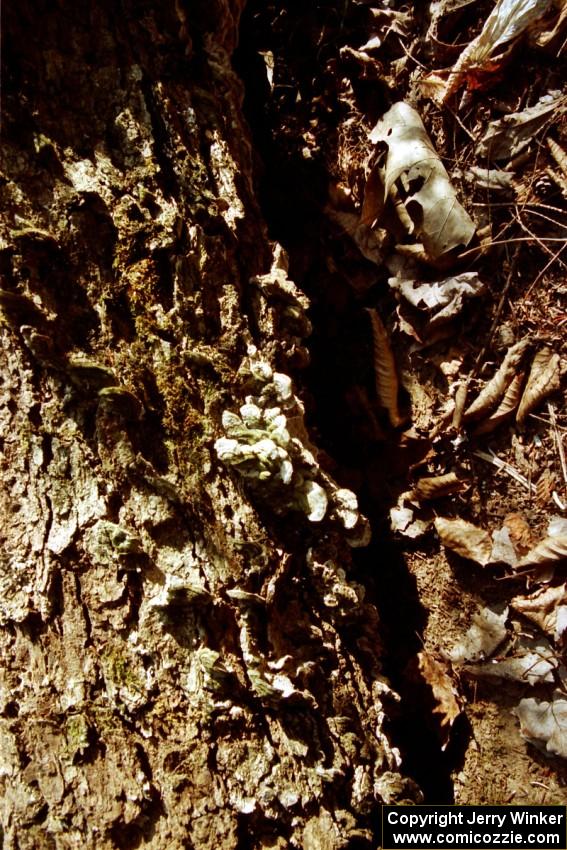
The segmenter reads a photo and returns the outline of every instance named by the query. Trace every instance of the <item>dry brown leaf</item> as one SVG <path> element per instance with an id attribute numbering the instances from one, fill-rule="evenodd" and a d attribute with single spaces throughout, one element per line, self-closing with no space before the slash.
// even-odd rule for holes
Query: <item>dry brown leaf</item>
<path id="1" fill-rule="evenodd" d="M 520 399 L 525 376 L 525 372 L 520 372 L 513 378 L 496 410 L 473 431 L 474 436 L 491 432 L 508 419 L 509 419 L 518 405 Z"/>
<path id="2" fill-rule="evenodd" d="M 385 202 L 384 195 L 384 187 L 379 168 L 373 167 L 367 177 L 364 190 L 364 195 L 360 217 L 360 222 L 371 227 L 376 223 L 380 223 L 383 215 Z"/>
<path id="3" fill-rule="evenodd" d="M 561 37 L 562 31 L 567 24 L 567 4 L 564 0 L 560 0 L 559 6 L 560 10 L 558 18 L 551 30 L 545 31 L 541 31 L 534 36 L 536 37 L 531 39 L 537 46 L 542 47 L 552 46 L 552 44 L 556 39 Z"/>
<path id="4" fill-rule="evenodd" d="M 465 421 L 472 418 L 478 418 L 495 407 L 514 377 L 530 343 L 529 338 L 524 338 L 510 348 L 496 373 L 465 412 L 464 417 Z"/>
<path id="5" fill-rule="evenodd" d="M 525 389 L 520 402 L 516 417 L 516 421 L 520 424 L 524 422 L 528 414 L 548 395 L 560 388 L 560 357 L 549 348 L 545 347 L 535 354 Z"/>
<path id="6" fill-rule="evenodd" d="M 405 420 L 400 414 L 398 406 L 398 395 L 399 383 L 394 358 L 386 330 L 376 310 L 371 308 L 365 308 L 370 318 L 372 330 L 374 351 L 374 363 L 377 394 L 381 404 L 386 408 L 392 427 L 399 427 Z"/>
<path id="7" fill-rule="evenodd" d="M 567 583 L 558 586 L 542 588 L 529 596 L 519 596 L 512 599 L 510 603 L 511 607 L 539 626 L 542 630 L 557 640 L 560 635 L 558 628 L 558 613 L 567 603 Z"/>
<path id="8" fill-rule="evenodd" d="M 464 558 L 474 561 L 484 567 L 491 561 L 492 545 L 491 535 L 486 531 L 460 518 L 452 519 L 437 517 L 434 522 L 436 530 L 443 545 Z"/>
<path id="9" fill-rule="evenodd" d="M 553 170 L 549 167 L 545 169 L 545 173 L 559 188 L 563 195 L 567 198 L 567 177 L 564 176 L 562 172 Z"/>
<path id="10" fill-rule="evenodd" d="M 559 562 L 567 560 L 567 533 L 554 536 L 548 536 L 542 540 L 519 561 L 518 567 L 535 566 Z"/>
<path id="11" fill-rule="evenodd" d="M 536 500 L 538 507 L 543 508 L 549 505 L 552 499 L 552 495 L 557 485 L 557 481 L 555 476 L 548 467 L 542 473 L 536 483 Z"/>
<path id="12" fill-rule="evenodd" d="M 510 513 L 505 518 L 503 524 L 508 531 L 513 545 L 515 549 L 520 555 L 524 555 L 532 548 L 533 542 L 531 530 L 525 518 L 519 513 Z"/>
<path id="13" fill-rule="evenodd" d="M 457 476 L 453 471 L 444 475 L 423 478 L 418 481 L 412 492 L 412 498 L 418 501 L 438 499 L 451 493 L 460 492 L 468 486 L 461 480 Z"/>
<path id="14" fill-rule="evenodd" d="M 567 155 L 561 146 L 551 138 L 548 138 L 547 141 L 550 151 L 553 157 L 563 173 L 564 176 L 567 177 Z M 565 8 L 567 12 L 567 3 Z"/>
<path id="15" fill-rule="evenodd" d="M 442 744 L 441 749 L 445 749 L 449 741 L 450 731 L 461 710 L 458 694 L 448 670 L 448 665 L 442 663 L 427 652 L 423 651 L 418 654 L 419 671 L 431 689 L 436 704 L 432 712 L 440 715 L 440 728 Z"/>
<path id="16" fill-rule="evenodd" d="M 359 219 L 358 214 L 334 208 L 329 204 L 325 209 L 328 215 L 354 242 L 364 257 L 379 267 L 383 264 L 389 236 L 385 230 L 377 227 L 372 228 Z"/>
<path id="17" fill-rule="evenodd" d="M 454 406 L 452 417 L 452 427 L 456 430 L 460 430 L 461 425 L 464 412 L 464 408 L 467 397 L 469 385 L 469 381 L 466 380 L 459 384 L 455 393 Z"/>

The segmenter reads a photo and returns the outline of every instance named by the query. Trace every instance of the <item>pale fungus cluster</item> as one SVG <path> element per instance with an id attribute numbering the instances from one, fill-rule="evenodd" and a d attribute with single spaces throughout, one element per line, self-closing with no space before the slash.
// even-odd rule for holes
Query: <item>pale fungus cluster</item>
<path id="1" fill-rule="evenodd" d="M 271 498 L 275 509 L 281 512 L 298 509 L 305 514 L 310 522 L 317 523 L 326 518 L 336 518 L 349 533 L 349 543 L 355 546 L 365 545 L 369 539 L 368 523 L 359 513 L 356 496 L 349 490 L 340 488 L 322 471 L 309 443 L 303 419 L 303 407 L 293 392 L 292 381 L 287 375 L 274 371 L 253 346 L 249 346 L 245 366 L 257 388 L 257 395 L 247 395 L 238 414 L 227 410 L 222 413 L 222 424 L 226 435 L 216 440 L 215 449 L 218 457 L 225 465 L 233 467 L 256 492 Z"/>

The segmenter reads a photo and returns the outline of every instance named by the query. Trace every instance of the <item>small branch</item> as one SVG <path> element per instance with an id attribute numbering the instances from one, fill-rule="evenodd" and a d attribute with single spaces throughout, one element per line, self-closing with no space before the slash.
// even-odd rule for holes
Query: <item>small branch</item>
<path id="1" fill-rule="evenodd" d="M 505 472 L 511 477 L 527 489 L 531 494 L 535 490 L 534 486 L 520 473 L 512 466 L 498 457 L 490 450 L 490 454 L 480 450 L 475 450 L 472 454 L 490 463 Z"/>
<path id="2" fill-rule="evenodd" d="M 554 439 L 559 457 L 564 483 L 564 488 L 567 492 L 567 465 L 562 436 L 558 430 L 555 409 L 552 403 L 548 401 L 547 406 L 550 418 L 551 427 L 553 428 Z"/>

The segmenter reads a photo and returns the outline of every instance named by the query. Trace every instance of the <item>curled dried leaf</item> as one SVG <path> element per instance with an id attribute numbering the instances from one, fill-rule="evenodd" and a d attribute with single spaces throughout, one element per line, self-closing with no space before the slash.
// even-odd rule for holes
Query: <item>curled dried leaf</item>
<path id="1" fill-rule="evenodd" d="M 497 427 L 511 417 L 519 403 L 525 376 L 525 372 L 519 372 L 512 380 L 504 394 L 502 400 L 495 411 L 475 429 L 473 433 L 475 436 L 492 432 Z"/>
<path id="2" fill-rule="evenodd" d="M 472 418 L 479 418 L 496 406 L 516 374 L 523 357 L 529 346 L 530 342 L 529 338 L 524 338 L 510 348 L 496 373 L 465 412 L 464 417 L 465 421 Z"/>
<path id="3" fill-rule="evenodd" d="M 560 385 L 560 356 L 547 347 L 545 347 L 536 353 L 531 368 L 526 386 L 519 405 L 516 417 L 516 421 L 520 424 L 524 422 L 528 414 L 548 395 L 558 389 Z"/>
<path id="4" fill-rule="evenodd" d="M 550 504 L 553 495 L 553 491 L 556 489 L 557 483 L 555 476 L 547 467 L 542 473 L 536 483 L 536 501 L 539 508 L 544 508 Z"/>
<path id="5" fill-rule="evenodd" d="M 449 741 L 450 730 L 461 711 L 461 707 L 457 691 L 448 670 L 448 665 L 437 660 L 430 654 L 424 651 L 418 654 L 418 661 L 420 673 L 431 689 L 436 704 L 433 710 L 434 714 L 441 715 L 439 721 L 442 744 L 441 749 L 445 749 Z"/>
<path id="6" fill-rule="evenodd" d="M 469 381 L 467 380 L 461 383 L 458 387 L 455 394 L 454 405 L 452 416 L 452 427 L 456 430 L 460 429 L 469 387 Z"/>
<path id="7" fill-rule="evenodd" d="M 522 558 L 518 564 L 519 568 L 530 566 L 535 566 L 556 563 L 567 560 L 567 533 L 554 536 L 548 536 L 542 540 Z"/>
<path id="8" fill-rule="evenodd" d="M 484 607 L 478 610 L 473 616 L 471 626 L 458 642 L 447 654 L 450 660 L 455 664 L 478 661 L 488 657 L 499 647 L 508 636 L 506 625 L 508 614 L 508 606 L 503 607 L 499 606 L 494 608 Z"/>
<path id="9" fill-rule="evenodd" d="M 560 91 L 546 93 L 538 103 L 519 112 L 506 114 L 503 118 L 490 123 L 481 141 L 477 144 L 476 151 L 479 157 L 491 160 L 501 160 L 515 158 L 549 122 L 552 115 L 565 109 L 565 99 Z M 497 172 L 497 174 L 508 173 L 512 172 Z"/>
<path id="10" fill-rule="evenodd" d="M 453 471 L 444 475 L 424 478 L 420 479 L 414 488 L 412 494 L 412 498 L 418 501 L 431 500 L 443 497 L 449 494 L 461 491 L 466 488 L 466 484 L 461 480 L 457 476 Z"/>
<path id="11" fill-rule="evenodd" d="M 565 583 L 558 586 L 541 588 L 531 595 L 515 597 L 510 603 L 512 608 L 522 614 L 528 619 L 533 622 L 555 639 L 560 636 L 560 632 L 558 620 L 561 611 L 567 607 L 567 587 Z"/>
<path id="12" fill-rule="evenodd" d="M 531 530 L 525 518 L 519 513 L 510 513 L 505 517 L 503 525 L 508 530 L 512 544 L 517 552 L 521 555 L 525 555 L 533 546 L 533 542 Z"/>
<path id="13" fill-rule="evenodd" d="M 547 641 L 541 637 L 535 640 L 524 637 L 520 637 L 515 643 L 511 654 L 503 658 L 496 658 L 486 662 L 468 665 L 463 668 L 468 673 L 483 678 L 495 678 L 524 683 L 534 685 L 553 682 L 558 663 L 556 654 Z"/>
<path id="14" fill-rule="evenodd" d="M 385 202 L 384 195 L 384 187 L 379 167 L 374 167 L 368 175 L 366 181 L 362 206 L 360 214 L 360 222 L 371 227 L 376 223 L 380 223 L 383 215 Z"/>
<path id="15" fill-rule="evenodd" d="M 548 137 L 547 141 L 550 151 L 553 157 L 563 173 L 566 178 L 567 176 L 567 155 L 563 149 L 556 141 Z M 567 4 L 566 6 L 566 13 L 567 11 Z"/>
<path id="16" fill-rule="evenodd" d="M 460 518 L 452 519 L 437 517 L 434 523 L 437 532 L 443 545 L 464 558 L 474 561 L 484 567 L 491 561 L 492 545 L 492 538 L 488 532 Z"/>
<path id="17" fill-rule="evenodd" d="M 398 395 L 399 383 L 393 354 L 386 330 L 376 310 L 371 308 L 365 308 L 370 318 L 373 338 L 375 375 L 377 395 L 381 403 L 386 409 L 393 427 L 399 427 L 405 419 L 400 415 L 398 404 Z"/>

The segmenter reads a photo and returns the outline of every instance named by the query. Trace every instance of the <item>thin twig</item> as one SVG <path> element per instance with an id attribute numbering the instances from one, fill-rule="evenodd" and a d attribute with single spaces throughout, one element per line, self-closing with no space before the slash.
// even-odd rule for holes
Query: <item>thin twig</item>
<path id="1" fill-rule="evenodd" d="M 529 237 L 515 237 L 510 239 L 500 240 L 494 240 L 486 245 L 481 245 L 467 250 L 459 255 L 459 260 L 473 254 L 477 254 L 496 245 L 505 245 L 515 243 L 529 242 L 533 243 L 534 239 Z M 567 246 L 566 240 L 562 238 L 545 237 L 541 242 L 559 242 L 563 243 L 563 247 Z M 561 253 L 562 249 L 557 253 Z"/>
<path id="2" fill-rule="evenodd" d="M 512 260 L 508 274 L 497 306 L 495 312 L 487 338 L 481 350 L 475 359 L 474 369 L 477 369 L 485 355 L 496 329 L 497 324 L 500 318 L 501 313 L 517 267 L 519 258 L 519 251 L 516 251 Z"/>
<path id="3" fill-rule="evenodd" d="M 567 492 L 567 465 L 562 436 L 558 430 L 555 409 L 552 403 L 548 401 L 547 406 L 550 417 L 550 421 L 554 436 L 556 446 L 560 461 L 561 468 L 564 481 L 564 487 Z"/>
<path id="4" fill-rule="evenodd" d="M 522 221 L 521 215 L 516 213 L 514 216 L 515 219 L 522 229 L 526 233 L 538 244 L 542 251 L 546 253 L 553 258 L 554 254 L 552 250 L 542 243 L 544 242 Z"/>
<path id="5" fill-rule="evenodd" d="M 559 228 L 567 229 L 567 224 L 562 223 L 550 217 L 543 214 L 536 209 L 525 209 L 526 214 L 539 217 Z"/>
<path id="6" fill-rule="evenodd" d="M 567 247 L 567 241 L 564 240 L 564 244 L 548 262 L 534 280 L 525 294 L 524 298 L 527 299 L 536 285 L 543 276 L 547 270 L 560 255 Z"/>
<path id="7" fill-rule="evenodd" d="M 527 489 L 531 493 L 535 489 L 525 476 L 520 473 L 512 466 L 498 457 L 490 450 L 490 454 L 480 450 L 474 450 L 473 454 L 495 466 L 505 472 L 511 477 Z"/>

